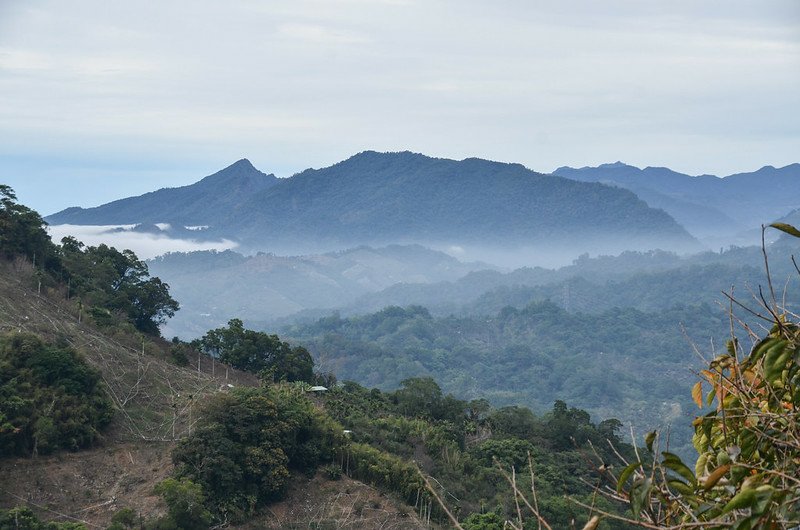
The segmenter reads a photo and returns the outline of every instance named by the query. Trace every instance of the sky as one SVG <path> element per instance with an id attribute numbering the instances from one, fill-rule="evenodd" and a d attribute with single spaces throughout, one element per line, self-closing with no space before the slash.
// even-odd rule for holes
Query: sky
<path id="1" fill-rule="evenodd" d="M 21 201 L 46 215 L 70 206 L 91 206 L 160 188 L 189 184 L 246 156 L 263 172 L 285 177 L 309 167 L 325 167 L 364 150 L 406 150 L 455 159 L 479 157 L 522 164 L 545 173 L 563 165 L 578 167 L 620 160 L 638 166 L 665 166 L 690 174 L 726 174 L 800 162 L 800 3 L 796 0 L 606 0 L 602 1 L 472 0 L 260 0 L 137 2 L 111 0 L 0 0 L 0 183 L 11 184 Z"/>

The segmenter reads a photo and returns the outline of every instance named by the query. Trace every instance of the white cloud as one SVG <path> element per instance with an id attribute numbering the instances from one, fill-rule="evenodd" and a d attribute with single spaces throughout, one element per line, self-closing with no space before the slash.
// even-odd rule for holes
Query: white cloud
<path id="1" fill-rule="evenodd" d="M 278 35 L 283 37 L 305 41 L 316 44 L 354 44 L 367 42 L 366 38 L 345 31 L 341 31 L 320 25 L 312 24 L 289 23 L 280 25 L 277 30 Z"/>
<path id="2" fill-rule="evenodd" d="M 183 239 L 177 239 L 162 235 L 128 231 L 133 225 L 64 225 L 50 225 L 47 230 L 54 241 L 59 242 L 63 237 L 72 236 L 88 246 L 95 246 L 102 244 L 115 247 L 119 250 L 129 249 L 135 252 L 140 259 L 150 259 L 168 252 L 188 252 L 200 250 L 224 250 L 236 248 L 237 244 L 229 240 L 213 241 L 199 241 Z M 117 228 L 124 228 L 126 231 L 113 231 Z"/>

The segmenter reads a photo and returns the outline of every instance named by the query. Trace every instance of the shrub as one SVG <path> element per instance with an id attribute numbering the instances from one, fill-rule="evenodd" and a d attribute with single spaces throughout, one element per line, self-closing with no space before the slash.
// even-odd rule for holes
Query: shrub
<path id="1" fill-rule="evenodd" d="M 268 502 L 280 498 L 284 492 L 291 470 L 309 473 L 316 469 L 318 465 L 330 462 L 346 443 L 342 428 L 321 412 L 300 392 L 288 386 L 277 386 L 266 388 L 238 388 L 231 392 L 214 396 L 202 411 L 202 418 L 192 435 L 180 442 L 173 453 L 177 476 L 188 479 L 201 486 L 206 495 L 208 507 L 220 517 L 232 521 L 240 520 Z"/>
<path id="2" fill-rule="evenodd" d="M 112 418 L 112 403 L 100 385 L 100 375 L 70 348 L 47 344 L 34 335 L 17 333 L 0 336 L 0 455 L 49 453 L 61 448 L 74 450 L 88 446 L 96 440 L 100 431 Z"/>

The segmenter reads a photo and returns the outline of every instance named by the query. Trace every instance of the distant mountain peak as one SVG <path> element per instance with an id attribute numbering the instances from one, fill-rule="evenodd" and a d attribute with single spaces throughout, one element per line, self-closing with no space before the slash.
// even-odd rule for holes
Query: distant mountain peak
<path id="1" fill-rule="evenodd" d="M 225 169 L 235 168 L 250 169 L 256 169 L 252 164 L 247 158 L 243 158 L 238 160 L 226 168 Z"/>
<path id="2" fill-rule="evenodd" d="M 254 173 L 252 172 L 263 173 L 253 166 L 253 165 L 247 158 L 243 158 L 238 160 L 232 164 L 218 171 L 213 175 L 222 174 Z"/>
<path id="3" fill-rule="evenodd" d="M 598 168 L 612 169 L 613 168 L 634 168 L 639 169 L 634 166 L 632 166 L 620 161 L 617 161 L 613 163 L 607 163 L 599 165 Z"/>
<path id="4" fill-rule="evenodd" d="M 93 208 L 86 209 L 71 207 L 47 217 L 47 221 L 52 224 L 70 223 L 75 224 L 152 224 L 162 222 L 166 219 L 180 219 L 184 225 L 211 225 L 216 212 L 230 209 L 254 194 L 267 189 L 278 182 L 278 178 L 272 174 L 268 175 L 256 169 L 248 159 L 243 158 L 226 167 L 192 184 L 173 188 L 164 188 L 139 196 L 122 199 Z"/>
<path id="5" fill-rule="evenodd" d="M 270 181 L 278 179 L 272 174 L 268 175 L 255 168 L 247 158 L 243 158 L 215 173 L 204 178 L 196 184 L 204 185 L 218 185 L 221 183 L 228 183 L 231 181 L 244 181 L 255 182 Z"/>

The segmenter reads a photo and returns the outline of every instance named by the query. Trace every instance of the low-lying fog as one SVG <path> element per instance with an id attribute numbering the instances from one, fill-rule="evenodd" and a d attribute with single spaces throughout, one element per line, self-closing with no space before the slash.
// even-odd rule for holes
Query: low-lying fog
<path id="1" fill-rule="evenodd" d="M 60 242 L 63 237 L 72 236 L 89 246 L 96 246 L 103 243 L 121 250 L 128 249 L 133 250 L 140 259 L 150 259 L 169 252 L 188 252 L 202 250 L 225 250 L 237 248 L 237 243 L 226 239 L 215 241 L 202 241 L 191 239 L 175 238 L 163 233 L 162 234 L 147 232 L 133 231 L 134 225 L 74 225 L 64 224 L 48 226 L 48 230 L 54 242 Z"/>

